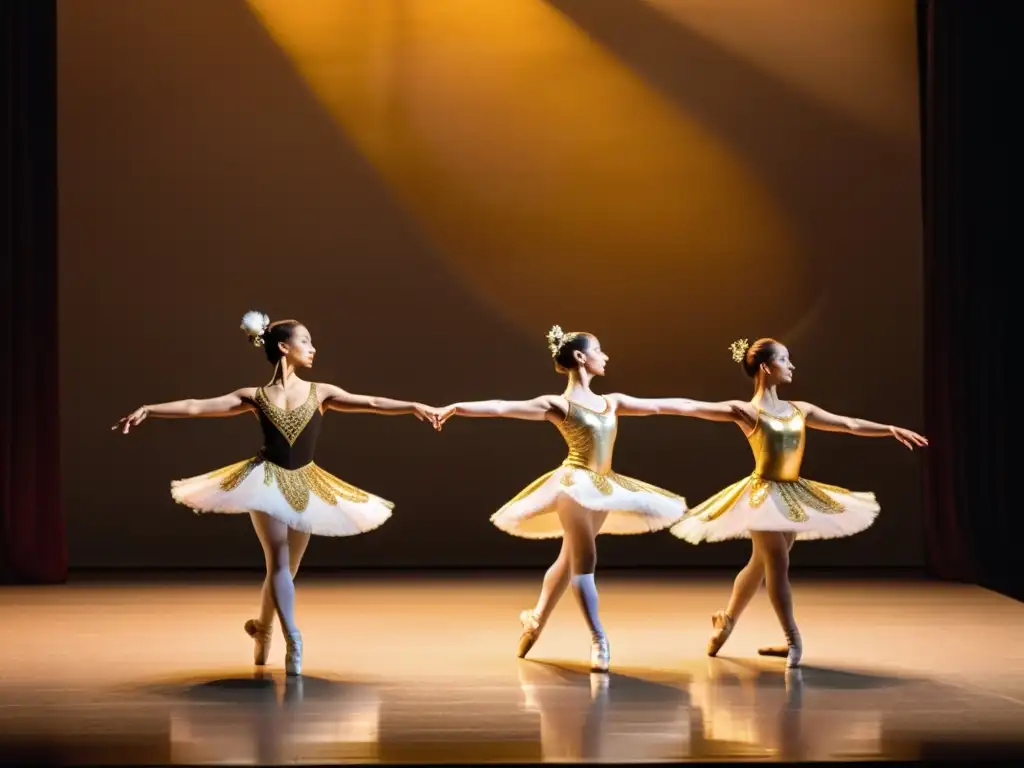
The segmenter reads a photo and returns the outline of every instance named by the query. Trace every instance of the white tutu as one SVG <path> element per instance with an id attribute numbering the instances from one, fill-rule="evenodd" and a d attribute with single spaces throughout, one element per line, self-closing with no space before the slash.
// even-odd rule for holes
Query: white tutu
<path id="1" fill-rule="evenodd" d="M 563 466 L 537 479 L 491 517 L 492 523 L 502 531 L 521 538 L 543 539 L 560 537 L 564 532 L 557 513 L 559 499 L 564 497 L 589 510 L 609 513 L 601 529 L 601 534 L 624 535 L 647 533 L 666 529 L 686 513 L 686 503 L 683 497 L 644 482 L 611 472 L 601 474 L 585 468 Z"/>
<path id="2" fill-rule="evenodd" d="M 296 470 L 288 470 L 257 457 L 198 476 L 171 482 L 171 492 L 174 500 L 198 512 L 233 513 L 263 512 L 294 529 L 324 536 L 353 536 L 377 528 L 390 518 L 394 506 L 391 502 L 367 493 L 330 474 L 312 462 Z"/>
<path id="3" fill-rule="evenodd" d="M 688 512 L 684 518 L 671 527 L 671 534 L 692 544 L 750 537 L 750 531 L 769 531 L 795 533 L 797 540 L 829 539 L 849 536 L 863 531 L 872 525 L 880 509 L 873 492 L 857 492 L 801 478 L 795 481 L 770 481 L 753 475 L 726 488 Z"/>

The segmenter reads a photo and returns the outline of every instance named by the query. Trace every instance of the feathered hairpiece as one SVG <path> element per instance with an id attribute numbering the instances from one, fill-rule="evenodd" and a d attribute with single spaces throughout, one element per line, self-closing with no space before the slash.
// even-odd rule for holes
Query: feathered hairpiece
<path id="1" fill-rule="evenodd" d="M 259 347 L 263 346 L 265 342 L 264 336 L 270 325 L 270 321 L 267 315 L 257 311 L 249 311 L 243 315 L 241 323 L 241 328 L 250 338 L 255 347 Z"/>
<path id="2" fill-rule="evenodd" d="M 557 325 L 553 325 L 547 335 L 547 341 L 552 357 L 556 357 L 564 344 L 575 338 L 579 334 L 572 332 L 567 334 Z"/>
<path id="3" fill-rule="evenodd" d="M 747 339 L 741 339 L 731 343 L 729 347 L 733 361 L 740 364 L 744 359 L 747 351 L 750 345 Z"/>

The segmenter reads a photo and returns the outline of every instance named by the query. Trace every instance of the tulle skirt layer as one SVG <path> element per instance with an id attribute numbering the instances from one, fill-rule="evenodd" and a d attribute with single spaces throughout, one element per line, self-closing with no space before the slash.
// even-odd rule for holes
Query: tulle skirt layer
<path id="1" fill-rule="evenodd" d="M 773 481 L 752 475 L 724 489 L 688 512 L 684 518 L 670 528 L 671 534 L 692 544 L 750 537 L 750 531 L 772 531 L 794 533 L 797 540 L 839 538 L 859 533 L 872 525 L 880 509 L 873 493 L 851 491 L 838 487 L 801 478 L 795 481 Z"/>
<path id="2" fill-rule="evenodd" d="M 558 514 L 561 499 L 568 499 L 591 511 L 609 513 L 599 533 L 615 535 L 641 534 L 666 529 L 686 513 L 686 503 L 683 497 L 650 484 L 615 473 L 600 474 L 584 468 L 562 466 L 534 481 L 491 517 L 492 523 L 504 532 L 521 538 L 542 539 L 559 537 L 564 533 Z"/>
<path id="3" fill-rule="evenodd" d="M 235 513 L 263 512 L 294 529 L 325 536 L 351 536 L 367 532 L 382 525 L 392 514 L 393 504 L 347 483 L 312 463 L 292 471 L 257 457 L 201 475 L 172 482 L 171 493 L 175 501 L 198 512 Z"/>

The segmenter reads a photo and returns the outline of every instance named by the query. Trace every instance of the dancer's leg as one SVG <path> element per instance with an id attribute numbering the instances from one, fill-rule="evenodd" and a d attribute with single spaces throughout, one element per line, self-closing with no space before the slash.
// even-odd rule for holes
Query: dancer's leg
<path id="1" fill-rule="evenodd" d="M 714 631 L 708 643 L 707 654 L 714 657 L 729 638 L 737 620 L 760 588 L 764 578 L 764 560 L 756 543 L 752 541 L 752 553 L 749 561 L 735 578 L 732 592 L 725 612 L 719 611 L 712 615 Z"/>
<path id="2" fill-rule="evenodd" d="M 784 658 L 788 658 L 789 650 L 788 645 L 783 644 L 776 646 L 766 646 L 758 649 L 758 654 L 764 656 Z M 788 551 L 791 551 L 797 536 L 793 533 L 784 533 L 788 547 Z"/>
<path id="3" fill-rule="evenodd" d="M 546 623 L 569 583 L 570 577 L 570 564 L 568 539 L 563 536 L 561 550 L 555 561 L 546 572 L 536 606 L 531 610 L 523 611 L 520 615 L 520 621 L 524 627 L 519 641 L 518 656 L 524 658 L 537 641 Z"/>
<path id="4" fill-rule="evenodd" d="M 794 617 L 792 593 L 788 575 L 790 542 L 784 534 L 779 532 L 753 532 L 752 535 L 759 546 L 765 560 L 765 578 L 768 594 L 786 638 L 788 647 L 787 666 L 793 667 L 799 664 L 802 653 L 802 643 Z"/>
<path id="5" fill-rule="evenodd" d="M 563 537 L 560 551 L 558 557 L 545 573 L 540 594 L 536 605 L 533 610 L 541 626 L 547 621 L 569 584 L 570 578 L 570 561 L 568 539 Z"/>
<path id="6" fill-rule="evenodd" d="M 309 533 L 289 528 L 288 534 L 289 568 L 293 581 L 300 567 L 301 562 L 311 537 Z M 269 571 L 264 582 L 261 594 L 261 606 L 258 621 L 258 625 L 268 631 L 272 630 L 275 611 Z"/>
<path id="7" fill-rule="evenodd" d="M 596 513 L 565 499 L 558 510 L 569 552 L 571 573 L 570 584 L 592 635 L 592 668 L 601 671 L 608 669 L 609 656 L 607 638 L 599 617 L 599 599 L 594 576 L 597 562 L 596 537 L 608 513 Z"/>
<path id="8" fill-rule="evenodd" d="M 294 619 L 294 586 L 290 569 L 289 530 L 285 524 L 261 512 L 254 512 L 251 517 L 264 550 L 268 578 L 271 586 L 271 595 L 287 642 L 286 659 L 286 669 L 289 674 L 299 674 L 301 670 L 301 637 Z"/>
<path id="9" fill-rule="evenodd" d="M 752 551 L 750 559 L 734 580 L 733 590 L 727 607 L 726 612 L 733 621 L 737 621 L 757 592 L 764 581 L 764 560 L 757 548 L 752 546 Z"/>

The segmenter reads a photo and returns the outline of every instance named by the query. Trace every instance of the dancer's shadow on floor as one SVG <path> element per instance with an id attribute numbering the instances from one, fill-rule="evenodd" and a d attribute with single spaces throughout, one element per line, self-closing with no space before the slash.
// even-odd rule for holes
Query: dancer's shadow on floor
<path id="1" fill-rule="evenodd" d="M 155 683 L 133 687 L 135 691 L 183 704 L 251 706 L 290 706 L 307 703 L 319 709 L 363 703 L 377 698 L 375 686 L 361 681 L 312 675 L 288 676 L 281 670 L 270 670 L 257 668 L 218 676 L 202 675 L 165 679 Z"/>
<path id="2" fill-rule="evenodd" d="M 899 742 L 914 755 L 919 737 L 911 731 L 900 735 L 907 722 L 912 726 L 921 711 L 927 719 L 938 715 L 953 716 L 962 707 L 963 693 L 950 683 L 918 676 L 808 665 L 787 669 L 782 659 L 734 659 L 718 657 L 701 661 L 702 674 L 697 674 L 689 690 L 704 748 L 711 753 L 730 742 L 764 750 L 785 762 L 828 761 L 855 753 L 866 757 L 886 755 Z"/>
<path id="3" fill-rule="evenodd" d="M 586 665 L 555 661 L 541 662 L 523 660 L 517 666 L 524 709 L 539 714 L 542 753 L 545 760 L 588 760 L 617 761 L 662 760 L 682 757 L 680 739 L 689 729 L 689 701 L 687 693 L 680 688 L 617 672 L 593 674 Z"/>
<path id="4" fill-rule="evenodd" d="M 807 665 L 787 670 L 779 660 L 751 660 L 709 659 L 707 677 L 693 686 L 690 695 L 701 722 L 712 724 L 707 732 L 719 739 L 734 739 L 773 748 L 778 759 L 786 762 L 829 761 L 856 753 L 868 759 L 872 756 L 907 757 L 916 760 L 998 760 L 1020 765 L 1024 741 L 1012 726 L 995 725 L 999 716 L 992 713 L 1006 706 L 984 691 L 973 691 L 949 680 L 911 674 L 881 674 L 867 671 Z M 1013 713 L 1005 721 L 1012 723 Z"/>
<path id="5" fill-rule="evenodd" d="M 277 700 L 280 692 L 292 692 L 301 700 L 327 700 L 344 695 L 345 690 L 355 688 L 359 684 L 313 676 L 289 677 L 282 673 L 255 672 L 247 676 L 233 676 L 184 684 L 180 686 L 167 685 L 163 687 L 165 694 L 192 701 L 226 702 L 235 701 L 257 702 L 261 700 Z"/>
<path id="6" fill-rule="evenodd" d="M 802 689 L 817 689 L 839 691 L 873 690 L 923 684 L 927 680 L 907 675 L 887 675 L 855 670 L 802 664 L 795 669 L 786 670 L 783 660 L 769 659 L 744 659 L 719 657 L 708 660 L 710 678 L 722 681 L 744 679 L 751 680 L 759 687 L 792 687 L 795 680 Z"/>
<path id="7" fill-rule="evenodd" d="M 371 744 L 376 742 L 381 701 L 376 686 L 359 681 L 309 675 L 289 677 L 281 669 L 270 671 L 258 669 L 254 671 L 164 680 L 142 688 L 166 708 L 171 725 L 173 747 L 183 755 L 183 762 L 206 763 L 226 753 L 239 756 L 240 761 L 261 764 L 284 764 L 305 760 L 315 745 L 333 742 Z"/>

